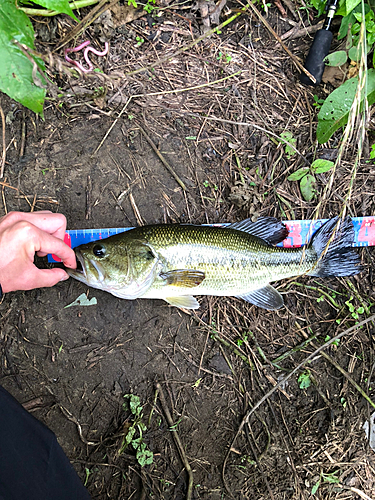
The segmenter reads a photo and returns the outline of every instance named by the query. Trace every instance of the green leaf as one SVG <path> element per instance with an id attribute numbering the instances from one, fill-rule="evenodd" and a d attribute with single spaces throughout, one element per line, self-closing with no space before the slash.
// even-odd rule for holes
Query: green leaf
<path id="1" fill-rule="evenodd" d="M 362 51 L 359 46 L 355 46 L 351 47 L 348 53 L 349 58 L 353 61 L 358 61 L 361 59 L 361 55 Z"/>
<path id="2" fill-rule="evenodd" d="M 347 81 L 336 89 L 327 97 L 318 114 L 317 139 L 320 144 L 327 142 L 336 130 L 344 126 L 347 122 L 349 112 L 354 100 L 357 89 L 358 81 L 358 76 Z M 368 102 L 371 106 L 375 101 L 375 69 L 369 69 L 367 72 L 367 84 L 366 89 Z M 361 101 L 363 105 L 364 94 Z"/>
<path id="3" fill-rule="evenodd" d="M 153 462 L 153 452 L 149 450 L 145 449 L 143 450 L 138 449 L 140 450 L 137 450 L 136 457 L 139 464 L 143 467 L 146 465 L 151 465 Z"/>
<path id="4" fill-rule="evenodd" d="M 308 174 L 302 178 L 300 182 L 300 187 L 302 195 L 305 200 L 309 202 L 310 201 L 315 197 L 316 191 L 315 187 L 316 183 L 316 181 L 315 177 L 310 174 Z"/>
<path id="5" fill-rule="evenodd" d="M 133 426 L 129 428 L 126 436 L 125 439 L 126 444 L 129 445 L 131 443 L 132 443 L 134 435 L 136 431 L 135 427 Z"/>
<path id="6" fill-rule="evenodd" d="M 358 34 L 360 31 L 361 27 L 359 23 L 354 23 L 351 29 L 351 34 L 354 35 Z M 358 38 L 358 37 L 354 37 L 353 39 L 357 44 Z"/>
<path id="7" fill-rule="evenodd" d="M 318 17 L 320 17 L 324 11 L 325 9 L 326 1 L 324 0 L 311 0 L 311 3 L 314 8 L 318 11 L 317 16 Z"/>
<path id="8" fill-rule="evenodd" d="M 316 173 L 317 174 L 323 173 L 328 171 L 331 170 L 334 165 L 334 162 L 328 160 L 322 159 L 317 159 L 312 163 L 311 167 L 312 171 Z"/>
<path id="9" fill-rule="evenodd" d="M 323 478 L 324 482 L 326 482 L 330 483 L 335 484 L 340 482 L 339 478 L 334 475 L 334 473 L 330 473 L 332 474 L 323 474 Z"/>
<path id="10" fill-rule="evenodd" d="M 375 31 L 371 32 L 367 32 L 367 53 L 369 53 L 372 48 L 372 47 L 375 42 Z"/>
<path id="11" fill-rule="evenodd" d="M 0 90 L 36 113 L 43 114 L 43 105 L 46 93 L 45 89 L 38 86 L 37 78 L 33 78 L 33 68 L 36 69 L 36 65 L 44 72 L 44 64 L 42 60 L 36 57 L 33 57 L 35 64 L 32 63 L 12 41 L 15 39 L 20 43 L 34 49 L 34 30 L 28 17 L 21 11 L 17 9 L 13 0 L 1 0 L 0 7 Z"/>
<path id="12" fill-rule="evenodd" d="M 347 305 L 350 312 L 354 312 L 355 311 L 355 307 L 352 303 L 351 300 L 353 299 L 352 295 L 349 300 L 344 303 Z"/>
<path id="13" fill-rule="evenodd" d="M 287 180 L 292 181 L 297 181 L 299 180 L 309 172 L 310 168 L 308 167 L 302 167 L 290 175 L 288 176 Z"/>
<path id="14" fill-rule="evenodd" d="M 79 21 L 78 20 L 74 14 L 69 4 L 69 0 L 36 0 L 35 4 L 36 3 L 47 9 L 55 11 L 59 13 L 64 13 L 68 15 L 77 21 Z"/>
<path id="15" fill-rule="evenodd" d="M 298 376 L 298 381 L 300 389 L 305 389 L 309 387 L 310 387 L 311 383 L 310 374 L 311 374 L 309 370 L 308 370 Z"/>
<path id="16" fill-rule="evenodd" d="M 139 428 L 139 429 L 141 432 L 145 432 L 147 429 L 146 425 L 141 421 L 137 424 Z"/>
<path id="17" fill-rule="evenodd" d="M 341 23 L 337 37 L 338 39 L 339 40 L 346 37 L 348 33 L 349 27 L 350 26 L 352 26 L 355 19 L 354 16 L 354 12 L 351 12 L 351 13 L 343 17 Z"/>
<path id="18" fill-rule="evenodd" d="M 287 154 L 288 158 L 292 157 L 296 152 L 294 148 L 291 146 L 295 146 L 296 142 L 296 139 L 294 138 L 292 133 L 288 131 L 285 131 L 280 134 L 280 137 L 289 143 L 290 144 L 285 144 L 285 153 Z"/>
<path id="19" fill-rule="evenodd" d="M 360 2 L 361 4 L 361 0 L 344 0 L 344 1 L 340 3 L 339 9 L 337 10 L 336 15 L 347 16 Z"/>
<path id="20" fill-rule="evenodd" d="M 130 400 L 129 405 L 131 412 L 135 415 L 141 411 L 142 411 L 142 407 L 140 404 L 140 398 L 137 396 L 132 394 L 131 396 L 130 394 Z"/>
<path id="21" fill-rule="evenodd" d="M 340 50 L 332 53 L 327 56 L 324 61 L 325 61 L 326 65 L 330 66 L 337 67 L 341 66 L 346 63 L 347 59 L 347 52 L 344 50 Z"/>
<path id="22" fill-rule="evenodd" d="M 315 484 L 312 489 L 311 494 L 314 495 L 315 495 L 318 489 L 319 489 L 320 483 L 320 478 Z"/>
<path id="23" fill-rule="evenodd" d="M 142 438 L 140 437 L 136 439 L 133 439 L 132 441 L 132 445 L 135 450 L 137 450 L 139 447 L 141 450 L 145 448 L 145 444 L 143 442 Z"/>

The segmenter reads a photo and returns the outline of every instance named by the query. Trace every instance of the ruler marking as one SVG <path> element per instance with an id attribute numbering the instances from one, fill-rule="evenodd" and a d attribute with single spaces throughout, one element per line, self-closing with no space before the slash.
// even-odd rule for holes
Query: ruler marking
<path id="1" fill-rule="evenodd" d="M 319 219 L 314 222 L 310 220 L 284 221 L 285 224 L 289 231 L 287 238 L 276 246 L 287 248 L 294 248 L 303 246 L 306 242 L 310 240 L 315 231 L 325 223 L 328 219 Z M 126 228 L 108 228 L 76 230 L 67 230 L 64 242 L 73 248 L 81 244 L 98 240 L 133 229 L 130 227 Z M 375 246 L 375 216 L 368 216 L 366 217 L 358 217 L 352 218 L 354 229 L 354 241 L 352 246 L 362 248 L 368 246 Z M 205 224 L 205 226 L 222 227 L 226 227 L 229 223 L 217 223 L 213 224 Z M 62 261 L 54 256 L 48 255 L 48 262 L 60 262 Z"/>

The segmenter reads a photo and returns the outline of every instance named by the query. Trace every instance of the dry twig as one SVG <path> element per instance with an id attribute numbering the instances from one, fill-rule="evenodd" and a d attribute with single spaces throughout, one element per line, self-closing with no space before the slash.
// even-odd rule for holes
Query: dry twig
<path id="1" fill-rule="evenodd" d="M 186 186 L 162 155 L 154 143 L 142 127 L 138 124 L 138 127 L 153 150 L 157 155 L 165 167 L 184 191 L 186 191 Z"/>
<path id="2" fill-rule="evenodd" d="M 375 409 L 375 404 L 371 399 L 364 391 L 354 380 L 349 374 L 349 373 L 344 370 L 334 359 L 324 352 L 321 352 L 322 356 L 334 366 L 352 385 L 373 408 Z M 313 342 L 312 345 L 314 345 Z"/>
<path id="3" fill-rule="evenodd" d="M 108 136 L 128 106 L 132 98 L 133 97 L 130 97 L 125 104 L 117 117 L 111 125 L 101 141 L 92 155 L 92 157 L 94 157 L 102 146 Z"/>
<path id="4" fill-rule="evenodd" d="M 91 176 L 89 175 L 87 176 L 86 195 L 86 210 L 85 217 L 86 221 L 91 219 L 92 199 L 91 201 L 92 191 L 92 185 Z"/>
<path id="5" fill-rule="evenodd" d="M 186 496 L 186 500 L 191 500 L 192 496 L 193 484 L 193 476 L 191 468 L 189 463 L 186 457 L 185 451 L 177 432 L 175 428 L 173 428 L 172 435 L 178 449 L 180 456 L 188 475 L 188 487 Z M 172 419 L 165 397 L 163 390 L 160 383 L 156 383 L 156 389 L 159 393 L 159 397 L 166 419 L 169 426 L 171 429 L 175 425 Z"/>
<path id="6" fill-rule="evenodd" d="M 62 405 L 58 405 L 64 416 L 69 420 L 74 423 L 77 427 L 80 438 L 84 444 L 92 446 L 96 446 L 97 445 L 101 443 L 99 442 L 95 442 L 89 441 L 84 437 L 81 424 L 79 422 L 73 414 L 63 406 Z"/>
<path id="7" fill-rule="evenodd" d="M 284 50 L 289 56 L 293 61 L 297 68 L 304 72 L 311 80 L 314 84 L 316 81 L 315 77 L 308 72 L 296 57 L 291 52 L 288 48 L 283 42 L 279 35 L 275 31 L 261 14 L 254 4 L 250 2 L 246 5 L 255 13 L 258 18 L 275 38 L 280 44 Z"/>

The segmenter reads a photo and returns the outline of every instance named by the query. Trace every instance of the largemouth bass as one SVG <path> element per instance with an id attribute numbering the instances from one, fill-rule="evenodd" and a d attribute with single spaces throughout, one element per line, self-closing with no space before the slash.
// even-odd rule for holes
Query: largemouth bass
<path id="1" fill-rule="evenodd" d="M 351 218 L 341 220 L 337 217 L 326 222 L 315 234 L 308 246 L 301 248 L 285 248 L 273 246 L 286 238 L 288 234 L 287 228 L 275 218 L 263 217 L 254 223 L 249 219 L 223 228 L 191 225 L 154 225 L 139 227 L 105 239 L 80 246 L 75 249 L 77 260 L 77 270 L 68 270 L 70 275 L 86 284 L 125 299 L 147 298 L 152 299 L 163 299 L 170 304 L 181 308 L 196 309 L 200 306 L 193 295 L 235 296 L 265 309 L 274 310 L 283 306 L 283 299 L 279 292 L 268 283 L 274 281 L 306 274 L 312 276 L 347 276 L 354 275 L 361 271 L 359 256 L 351 248 L 355 236 Z"/>

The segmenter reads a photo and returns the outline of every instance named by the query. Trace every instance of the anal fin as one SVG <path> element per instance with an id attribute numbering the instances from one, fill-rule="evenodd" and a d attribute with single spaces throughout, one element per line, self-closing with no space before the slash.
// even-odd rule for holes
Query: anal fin
<path id="1" fill-rule="evenodd" d="M 275 288 L 270 285 L 267 285 L 257 290 L 253 290 L 242 295 L 238 295 L 237 298 L 240 298 L 255 305 L 264 309 L 271 310 L 276 310 L 280 308 L 285 304 L 281 295 Z"/>
<path id="2" fill-rule="evenodd" d="M 190 309 L 197 309 L 199 308 L 199 304 L 197 300 L 192 296 L 176 296 L 172 297 L 168 297 L 163 299 L 171 305 L 179 308 Z"/>

